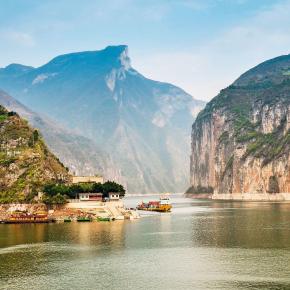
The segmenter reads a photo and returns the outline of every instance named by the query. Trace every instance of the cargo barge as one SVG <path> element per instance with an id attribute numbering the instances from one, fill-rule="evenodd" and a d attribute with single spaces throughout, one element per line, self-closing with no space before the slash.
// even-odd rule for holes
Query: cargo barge
<path id="1" fill-rule="evenodd" d="M 142 202 L 141 204 L 137 206 L 137 209 L 140 210 L 146 211 L 165 212 L 170 212 L 172 208 L 172 206 L 168 197 L 162 197 L 158 200 L 160 201 L 150 201 L 147 203 Z"/>

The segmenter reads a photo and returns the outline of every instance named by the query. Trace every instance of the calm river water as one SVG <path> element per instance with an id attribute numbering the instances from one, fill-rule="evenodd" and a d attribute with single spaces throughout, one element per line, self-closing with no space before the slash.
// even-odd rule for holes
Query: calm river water
<path id="1" fill-rule="evenodd" d="M 136 221 L 118 221 L 110 223 L 81 223 L 38 225 L 0 225 L 0 289 L 55 289 L 223 289 L 290 289 L 290 204 L 276 203 L 194 201 L 178 197 L 172 199 L 174 209 L 171 214 L 153 214 Z M 142 198 L 128 198 L 126 202 L 128 206 L 136 205 Z"/>

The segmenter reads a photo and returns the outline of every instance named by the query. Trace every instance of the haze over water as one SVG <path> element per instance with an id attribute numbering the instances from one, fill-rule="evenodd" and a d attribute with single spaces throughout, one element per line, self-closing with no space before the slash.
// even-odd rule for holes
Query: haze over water
<path id="1" fill-rule="evenodd" d="M 172 200 L 174 209 L 171 214 L 153 214 L 136 221 L 119 221 L 108 223 L 72 223 L 21 225 L 0 225 L 0 289 L 290 289 L 290 213 L 290 204 L 282 203 L 273 203 L 196 201 L 175 196 Z M 126 200 L 127 206 L 135 206 L 143 197 L 131 197 Z"/>

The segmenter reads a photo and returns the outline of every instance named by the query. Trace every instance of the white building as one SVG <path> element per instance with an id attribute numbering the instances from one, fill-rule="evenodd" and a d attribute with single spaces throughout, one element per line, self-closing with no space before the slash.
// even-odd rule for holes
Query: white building
<path id="1" fill-rule="evenodd" d="M 118 201 L 120 198 L 120 194 L 116 192 L 110 192 L 109 195 L 109 200 L 112 201 Z"/>
<path id="2" fill-rule="evenodd" d="M 102 193 L 79 193 L 79 200 L 82 201 L 102 201 L 103 195 Z"/>

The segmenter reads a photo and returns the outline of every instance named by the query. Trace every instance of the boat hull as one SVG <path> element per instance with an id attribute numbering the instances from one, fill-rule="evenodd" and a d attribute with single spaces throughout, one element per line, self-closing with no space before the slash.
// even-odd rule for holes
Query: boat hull
<path id="1" fill-rule="evenodd" d="M 77 222 L 92 222 L 92 219 L 77 219 Z"/>
<path id="2" fill-rule="evenodd" d="M 2 219 L 1 224 L 34 224 L 38 223 L 36 224 L 43 223 L 52 223 L 56 221 L 54 220 L 29 220 L 25 221 L 23 220 L 19 221 L 15 220 L 3 220 Z"/>
<path id="3" fill-rule="evenodd" d="M 147 207 L 149 208 L 143 207 L 138 207 L 138 210 L 147 211 L 162 212 L 171 212 L 172 206 L 170 205 L 165 205 L 167 206 L 154 207 L 156 208 L 152 207 L 153 208 Z"/>

